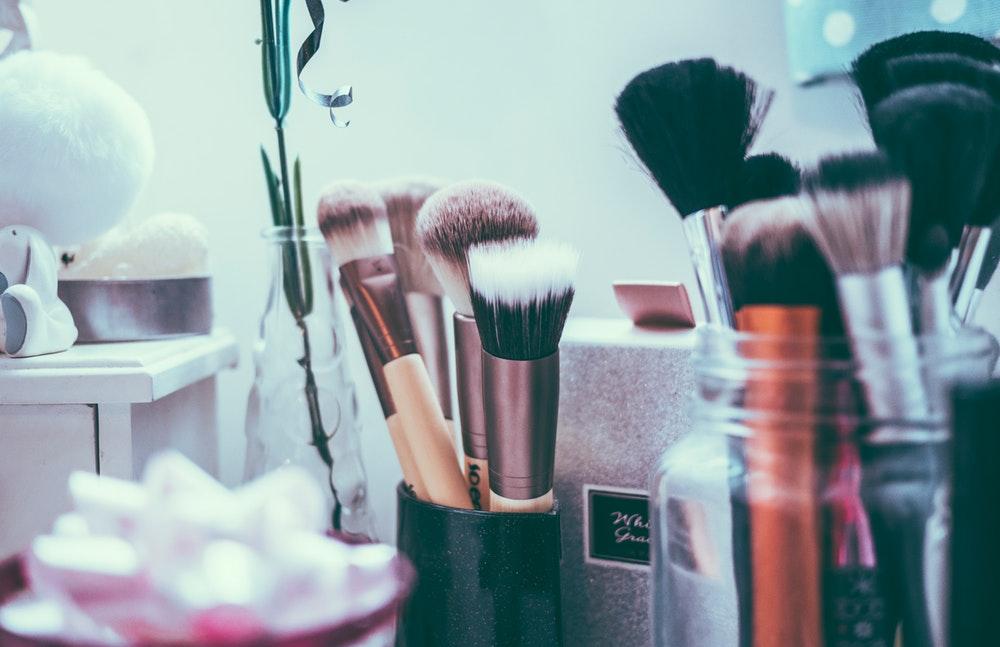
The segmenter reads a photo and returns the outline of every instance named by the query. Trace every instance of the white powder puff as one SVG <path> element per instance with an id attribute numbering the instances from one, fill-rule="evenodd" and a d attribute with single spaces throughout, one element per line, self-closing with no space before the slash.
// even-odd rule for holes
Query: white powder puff
<path id="1" fill-rule="evenodd" d="M 206 227 L 192 215 L 178 213 L 161 213 L 136 223 L 118 227 L 78 250 L 71 265 L 62 272 L 62 278 L 75 279 L 139 279 L 205 275 L 208 271 L 208 239 Z"/>
<path id="2" fill-rule="evenodd" d="M 129 94 L 82 58 L 41 51 L 21 51 L 0 61 L 0 226 L 11 224 L 29 225 L 40 231 L 52 244 L 69 245 L 84 242 L 109 229 L 128 212 L 151 173 L 154 155 L 151 129 L 145 112 Z"/>

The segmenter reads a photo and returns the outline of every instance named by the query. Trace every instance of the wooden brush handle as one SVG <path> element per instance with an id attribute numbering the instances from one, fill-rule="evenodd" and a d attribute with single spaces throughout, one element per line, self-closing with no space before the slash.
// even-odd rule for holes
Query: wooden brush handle
<path id="1" fill-rule="evenodd" d="M 492 492 L 490 498 L 490 511 L 496 512 L 515 513 L 545 513 L 552 510 L 554 503 L 553 490 L 550 491 L 534 499 L 523 500 L 509 499 Z"/>
<path id="2" fill-rule="evenodd" d="M 465 475 L 470 496 L 472 500 L 473 509 L 490 511 L 490 498 L 488 461 L 484 459 L 478 459 L 465 455 Z"/>
<path id="3" fill-rule="evenodd" d="M 394 413 L 386 419 L 390 437 L 394 447 L 402 472 L 404 481 L 417 499 L 427 500 L 427 492 L 412 452 L 404 432 L 401 419 L 398 413 Z"/>
<path id="4" fill-rule="evenodd" d="M 410 354 L 391 361 L 384 366 L 384 373 L 389 390 L 402 424 L 403 431 L 430 501 L 445 506 L 468 509 L 472 507 L 465 480 L 460 469 L 451 434 L 422 358 L 417 354 Z"/>

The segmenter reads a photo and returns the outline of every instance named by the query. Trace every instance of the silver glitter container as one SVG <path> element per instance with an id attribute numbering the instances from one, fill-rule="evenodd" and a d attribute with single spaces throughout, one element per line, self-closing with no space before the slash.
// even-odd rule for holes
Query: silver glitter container
<path id="1" fill-rule="evenodd" d="M 651 645 L 648 490 L 650 479 L 666 447 L 689 430 L 691 399 L 695 384 L 690 358 L 695 342 L 694 330 L 664 331 L 635 328 L 627 319 L 571 319 L 561 342 L 561 388 L 554 491 L 562 512 L 562 575 L 564 644 L 580 647 L 625 644 L 638 647 Z"/>

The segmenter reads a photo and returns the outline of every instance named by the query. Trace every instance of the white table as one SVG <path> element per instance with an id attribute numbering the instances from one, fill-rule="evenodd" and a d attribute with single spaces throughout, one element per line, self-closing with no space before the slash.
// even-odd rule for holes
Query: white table
<path id="1" fill-rule="evenodd" d="M 109 344 L 79 345 L 64 353 L 31 358 L 0 358 L 0 559 L 21 549 L 33 536 L 48 529 L 54 517 L 67 508 L 66 477 L 76 469 L 125 478 L 138 476 L 149 456 L 162 448 L 176 447 L 214 475 L 218 473 L 218 436 L 215 375 L 222 369 L 236 367 L 239 349 L 230 333 L 218 330 L 214 334 L 157 341 Z"/>

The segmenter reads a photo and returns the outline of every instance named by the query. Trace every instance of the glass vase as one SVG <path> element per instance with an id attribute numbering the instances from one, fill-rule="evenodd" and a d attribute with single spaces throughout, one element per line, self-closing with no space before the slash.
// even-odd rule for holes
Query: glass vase
<path id="1" fill-rule="evenodd" d="M 246 424 L 247 450 L 244 478 L 248 480 L 283 466 L 295 465 L 310 471 L 324 486 L 330 506 L 331 528 L 335 531 L 374 539 L 374 524 L 367 492 L 367 481 L 360 450 L 359 436 L 360 428 L 355 386 L 347 366 L 343 313 L 332 297 L 329 253 L 318 231 L 293 227 L 273 227 L 262 232 L 270 260 L 269 291 L 254 352 L 255 378 L 248 400 Z"/>

